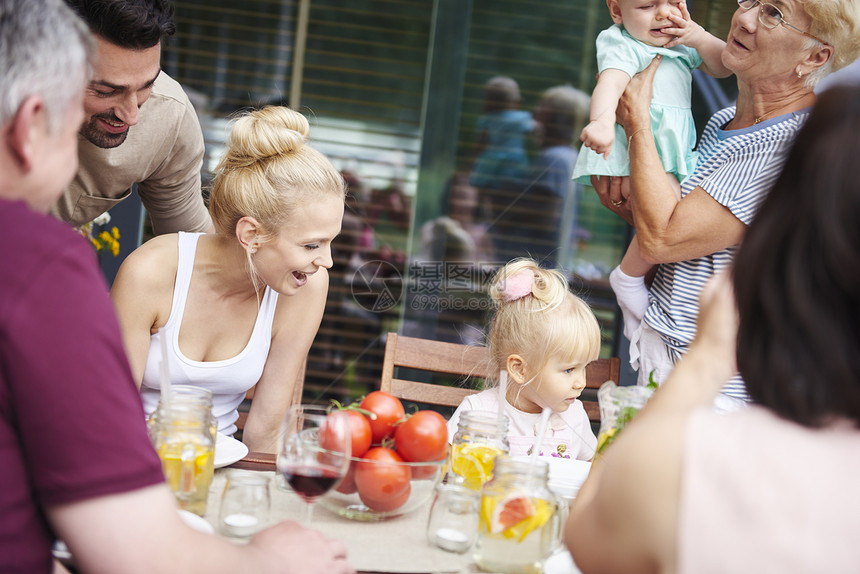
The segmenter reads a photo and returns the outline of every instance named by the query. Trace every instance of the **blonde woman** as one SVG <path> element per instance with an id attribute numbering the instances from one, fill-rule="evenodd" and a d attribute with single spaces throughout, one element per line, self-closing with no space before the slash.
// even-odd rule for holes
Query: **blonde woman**
<path id="1" fill-rule="evenodd" d="M 122 265 L 112 290 L 132 370 L 147 412 L 155 410 L 160 394 L 159 367 L 162 360 L 162 336 L 166 337 L 167 361 L 173 384 L 191 384 L 212 389 L 219 432 L 230 435 L 236 430 L 237 409 L 247 390 L 256 384 L 255 395 L 242 438 L 251 451 L 274 452 L 276 434 L 293 395 L 296 379 L 321 322 L 328 290 L 328 269 L 332 266 L 331 243 L 341 230 L 345 189 L 341 175 L 323 154 L 308 145 L 309 124 L 302 115 L 284 107 L 267 107 L 238 117 L 229 135 L 226 154 L 218 165 L 211 190 L 209 210 L 217 233 L 213 235 L 180 233 L 156 237 L 136 250 Z"/>

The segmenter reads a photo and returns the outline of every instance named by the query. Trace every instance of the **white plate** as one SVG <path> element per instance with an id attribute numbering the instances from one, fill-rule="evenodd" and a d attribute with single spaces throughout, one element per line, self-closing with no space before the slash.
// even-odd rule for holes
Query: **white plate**
<path id="1" fill-rule="evenodd" d="M 201 517 L 188 511 L 180 509 L 178 512 L 186 524 L 195 530 L 206 533 L 213 534 L 214 532 L 214 527 L 207 521 Z"/>
<path id="2" fill-rule="evenodd" d="M 569 499 L 575 498 L 580 488 L 586 479 L 591 467 L 591 463 L 579 460 L 547 456 L 543 456 L 538 459 L 547 463 L 549 468 L 548 485 L 550 489 L 557 494 Z M 526 461 L 531 460 L 530 456 L 518 456 L 514 458 Z"/>
<path id="3" fill-rule="evenodd" d="M 214 457 L 214 468 L 220 468 L 229 465 L 238 461 L 245 457 L 249 451 L 248 447 L 244 443 L 228 436 L 217 432 Z"/>
<path id="4" fill-rule="evenodd" d="M 556 552 L 545 561 L 543 570 L 544 574 L 581 574 L 581 572 L 575 565 L 569 552 L 565 550 Z"/>

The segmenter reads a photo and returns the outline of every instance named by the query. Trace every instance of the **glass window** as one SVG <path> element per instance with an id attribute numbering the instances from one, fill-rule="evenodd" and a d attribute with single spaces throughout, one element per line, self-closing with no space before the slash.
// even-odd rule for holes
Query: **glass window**
<path id="1" fill-rule="evenodd" d="M 239 4 L 222 0 L 200 3 L 176 0 L 177 35 L 164 44 L 163 66 L 190 93 L 200 116 L 206 142 L 205 183 L 223 151 L 231 113 L 253 105 L 282 104 L 300 109 L 310 119 L 312 144 L 324 151 L 344 174 L 350 189 L 342 236 L 338 237 L 326 314 L 309 357 L 305 396 L 359 397 L 379 385 L 385 334 L 390 331 L 457 342 L 481 343 L 489 309 L 485 286 L 498 266 L 516 256 L 533 256 L 547 266 L 559 266 L 569 274 L 574 290 L 590 303 L 600 319 L 604 338 L 603 356 L 619 355 L 616 302 L 607 282 L 608 272 L 618 263 L 631 233 L 625 223 L 601 207 L 592 189 L 574 185 L 569 176 L 579 144 L 578 135 L 588 116 L 588 97 L 595 82 L 594 38 L 611 22 L 604 0 L 247 0 Z M 732 12 L 701 0 L 691 7 L 699 22 L 713 30 L 709 23 L 728 22 Z M 699 125 L 726 99 L 715 98 L 713 85 L 693 102 Z"/>

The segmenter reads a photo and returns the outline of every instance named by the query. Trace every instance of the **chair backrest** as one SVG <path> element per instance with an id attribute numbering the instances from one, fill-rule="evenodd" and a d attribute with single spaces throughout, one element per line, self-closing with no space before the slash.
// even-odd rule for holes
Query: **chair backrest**
<path id="1" fill-rule="evenodd" d="M 489 372 L 489 361 L 488 348 L 481 346 L 473 346 L 402 336 L 388 332 L 386 342 L 380 389 L 404 400 L 448 407 L 457 407 L 466 396 L 481 391 L 480 387 L 474 383 L 474 379 L 485 379 Z M 620 358 L 613 357 L 606 359 L 599 359 L 589 364 L 586 369 L 586 389 L 580 398 L 591 421 L 599 422 L 600 417 L 597 403 L 596 390 L 607 380 L 618 381 L 620 370 Z M 394 378 L 394 368 L 403 369 L 449 374 L 461 377 L 469 386 L 454 386 L 422 382 L 405 378 Z"/>

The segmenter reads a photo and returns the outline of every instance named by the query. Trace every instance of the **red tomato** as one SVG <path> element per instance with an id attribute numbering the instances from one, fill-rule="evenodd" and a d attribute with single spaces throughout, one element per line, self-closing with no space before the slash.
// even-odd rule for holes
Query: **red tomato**
<path id="1" fill-rule="evenodd" d="M 352 441 L 352 457 L 361 458 L 368 451 L 371 445 L 372 437 L 372 432 L 369 419 L 365 415 L 353 410 L 344 410 L 343 412 L 349 417 L 349 421 Z"/>
<path id="2" fill-rule="evenodd" d="M 413 480 L 417 480 L 434 479 L 438 476 L 437 473 L 440 467 L 439 465 L 428 465 L 426 466 L 416 466 L 411 468 L 412 472 Z"/>
<path id="3" fill-rule="evenodd" d="M 320 443 L 322 447 L 328 450 L 342 451 L 340 434 L 345 431 L 350 433 L 351 457 L 362 457 L 370 447 L 372 434 L 369 421 L 367 417 L 358 412 L 351 410 L 336 410 L 328 414 L 329 418 L 342 416 L 346 426 L 339 424 L 327 424 L 321 431 Z"/>
<path id="4" fill-rule="evenodd" d="M 345 411 L 334 411 L 326 417 L 325 424 L 321 425 L 320 430 L 319 442 L 321 447 L 327 450 L 339 453 L 344 452 L 347 447 L 352 445 L 350 438 L 344 439 L 344 435 L 350 432 L 350 420 Z"/>
<path id="5" fill-rule="evenodd" d="M 400 456 L 393 450 L 383 447 L 370 448 L 363 460 L 357 461 L 355 472 L 355 482 L 361 499 L 369 507 L 374 508 L 367 500 L 380 504 L 391 499 L 400 499 L 406 491 L 410 489 L 411 471 L 409 467 L 404 464 Z M 404 503 L 407 496 L 402 499 Z"/>
<path id="6" fill-rule="evenodd" d="M 346 494 L 353 494 L 357 492 L 357 485 L 356 487 L 354 476 L 356 465 L 356 461 L 351 461 L 349 467 L 348 471 L 340 483 L 336 488 L 337 491 Z"/>
<path id="7" fill-rule="evenodd" d="M 434 411 L 427 410 L 416 412 L 397 427 L 395 434 L 395 448 L 398 454 L 407 462 L 421 462 L 442 460 L 447 455 L 448 435 L 446 421 L 442 415 Z"/>
<path id="8" fill-rule="evenodd" d="M 407 501 L 411 492 L 411 486 L 407 482 L 407 487 L 400 495 L 391 497 L 386 497 L 378 500 L 364 496 L 359 491 L 359 497 L 364 504 L 369 508 L 378 512 L 387 512 L 395 510 L 403 506 Z"/>
<path id="9" fill-rule="evenodd" d="M 382 391 L 373 391 L 362 400 L 359 407 L 376 415 L 375 419 L 371 417 L 369 421 L 372 432 L 372 444 L 379 444 L 386 438 L 394 433 L 395 426 L 405 417 L 405 410 L 400 400 L 392 395 Z"/>

